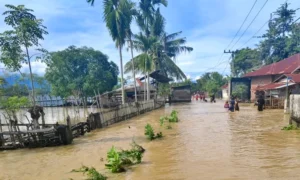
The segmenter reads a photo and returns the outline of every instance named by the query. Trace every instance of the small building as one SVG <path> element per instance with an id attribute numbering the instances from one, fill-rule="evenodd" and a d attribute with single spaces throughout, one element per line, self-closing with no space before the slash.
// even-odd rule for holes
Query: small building
<path id="1" fill-rule="evenodd" d="M 222 99 L 224 100 L 228 100 L 229 98 L 229 86 L 230 85 L 226 84 L 221 87 L 222 89 Z"/>
<path id="2" fill-rule="evenodd" d="M 277 89 L 281 89 L 280 83 L 279 80 L 287 76 L 292 76 L 296 78 L 295 74 L 299 74 L 300 72 L 300 54 L 295 54 L 295 55 L 275 63 L 268 65 L 264 66 L 257 70 L 246 74 L 243 76 L 251 79 L 251 101 L 255 101 L 257 98 L 259 94 L 264 94 L 269 90 L 273 90 L 273 88 Z M 278 97 L 283 97 L 281 92 L 281 94 L 278 94 Z M 296 79 L 294 83 L 298 84 Z M 281 90 L 285 91 L 285 88 Z"/>
<path id="3" fill-rule="evenodd" d="M 171 90 L 171 102 L 191 102 L 191 86 L 189 85 L 184 85 L 186 86 L 182 86 L 172 87 Z"/>

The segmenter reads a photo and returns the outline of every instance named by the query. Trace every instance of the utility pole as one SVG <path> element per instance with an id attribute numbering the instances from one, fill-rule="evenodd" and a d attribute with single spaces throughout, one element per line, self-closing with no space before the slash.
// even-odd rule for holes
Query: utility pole
<path id="1" fill-rule="evenodd" d="M 231 74 L 233 78 L 235 75 L 233 72 L 234 70 L 234 63 L 233 62 L 234 56 L 236 52 L 237 51 L 229 51 L 231 50 L 228 51 L 224 50 L 224 53 L 227 54 L 231 54 L 232 63 L 231 64 L 231 70 L 232 68 Z"/>

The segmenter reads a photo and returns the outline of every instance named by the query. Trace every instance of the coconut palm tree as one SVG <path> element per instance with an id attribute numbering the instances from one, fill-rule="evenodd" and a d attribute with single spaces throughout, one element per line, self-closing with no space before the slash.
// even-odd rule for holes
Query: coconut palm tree
<path id="1" fill-rule="evenodd" d="M 159 38 L 154 36 L 147 37 L 141 33 L 137 34 L 139 35 L 134 35 L 133 42 L 133 47 L 138 51 L 142 53 L 133 59 L 136 73 L 146 74 L 147 78 L 147 100 L 151 99 L 150 98 L 149 79 L 149 72 L 159 69 L 164 75 L 178 79 L 182 80 L 183 79 L 187 79 L 185 75 L 180 69 L 172 60 L 168 55 L 163 49 L 163 47 Z M 125 73 L 133 70 L 132 63 L 128 62 L 125 66 Z"/>
<path id="2" fill-rule="evenodd" d="M 157 13 L 157 9 L 154 8 L 157 6 L 163 5 L 163 6 L 167 7 L 168 3 L 168 1 L 166 0 L 140 0 L 139 5 L 139 10 L 140 12 L 138 16 L 137 17 L 137 23 L 140 28 L 145 34 L 148 38 L 150 36 L 151 32 L 151 27 L 154 23 L 153 22 L 155 19 L 154 15 Z"/>
<path id="3" fill-rule="evenodd" d="M 128 10 L 131 6 L 131 2 L 130 4 L 127 0 L 105 0 L 103 1 L 104 9 L 104 20 L 111 36 L 116 46 L 119 50 L 120 60 L 121 82 L 122 92 L 122 104 L 126 103 L 125 102 L 124 86 L 123 79 L 124 81 L 123 74 L 123 66 L 122 53 L 122 49 L 125 43 L 126 35 L 126 31 L 129 27 L 130 23 L 130 15 Z M 90 1 L 91 4 L 94 1 Z"/>
<path id="4" fill-rule="evenodd" d="M 131 55 L 132 59 L 131 60 L 132 66 L 132 70 L 134 82 L 135 96 L 135 102 L 137 102 L 137 88 L 136 83 L 134 63 L 133 59 L 134 57 L 133 53 L 133 49 L 132 36 L 133 34 L 131 30 L 130 26 L 134 17 L 138 14 L 135 8 L 135 4 L 133 2 L 129 1 L 127 2 L 129 2 L 128 11 L 129 11 L 128 16 L 128 22 L 129 24 L 127 29 L 126 30 L 126 35 L 129 41 L 129 46 L 131 51 Z"/>
<path id="5" fill-rule="evenodd" d="M 184 46 L 184 45 L 186 42 L 186 38 L 178 38 L 176 37 L 183 33 L 182 32 L 181 30 L 180 32 L 176 32 L 171 34 L 168 34 L 164 32 L 161 38 L 162 43 L 164 50 L 167 54 L 170 57 L 175 59 L 180 53 L 185 52 L 189 52 L 193 51 L 193 48 L 188 46 Z"/>

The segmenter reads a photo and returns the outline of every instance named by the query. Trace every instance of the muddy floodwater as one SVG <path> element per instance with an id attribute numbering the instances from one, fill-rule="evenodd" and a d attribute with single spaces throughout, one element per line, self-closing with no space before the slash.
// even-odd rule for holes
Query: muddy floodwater
<path id="1" fill-rule="evenodd" d="M 230 113 L 226 112 L 223 107 L 223 101 L 213 104 L 201 102 L 192 102 L 192 103 L 172 105 L 111 126 L 107 128 L 95 131 L 83 137 L 74 140 L 74 145 L 49 148 L 10 151 L 0 152 L 0 179 L 23 180 L 43 179 L 66 180 L 71 178 L 75 180 L 85 178 L 81 173 L 71 173 L 70 171 L 83 165 L 94 167 L 110 179 L 131 180 L 201 180 L 220 179 L 225 180 L 252 179 L 299 179 L 300 169 L 300 131 L 281 131 L 282 127 L 288 124 L 288 118 L 284 116 L 283 110 L 268 110 L 260 113 L 251 105 L 240 105 L 240 112 Z M 119 174 L 111 174 L 104 167 L 107 151 L 113 146 L 120 148 L 129 148 L 132 138 L 146 149 L 142 164 L 133 167 L 125 173 Z M 173 108 L 179 111 L 180 123 L 172 125 L 172 129 L 168 130 L 159 126 L 159 117 L 170 113 Z M 163 139 L 150 142 L 144 137 L 144 126 L 148 123 L 152 124 L 156 131 L 162 131 L 164 135 Z"/>

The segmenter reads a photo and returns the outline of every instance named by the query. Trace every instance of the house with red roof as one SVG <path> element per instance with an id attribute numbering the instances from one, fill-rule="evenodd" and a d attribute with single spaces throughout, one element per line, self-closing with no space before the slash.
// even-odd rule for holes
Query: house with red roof
<path id="1" fill-rule="evenodd" d="M 262 93 L 270 97 L 285 99 L 286 88 L 288 84 L 290 93 L 296 94 L 300 94 L 300 54 L 295 54 L 295 55 L 275 63 L 261 67 L 261 68 L 255 71 L 245 74 L 244 77 L 251 78 L 251 100 L 254 101 L 256 100 L 258 94 Z"/>

